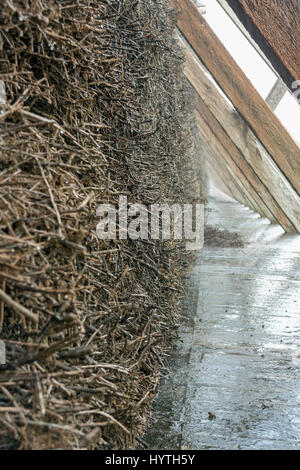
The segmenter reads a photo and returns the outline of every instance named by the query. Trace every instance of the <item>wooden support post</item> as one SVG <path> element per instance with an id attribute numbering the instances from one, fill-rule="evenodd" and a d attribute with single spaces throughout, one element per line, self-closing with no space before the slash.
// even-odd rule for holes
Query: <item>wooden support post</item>
<path id="1" fill-rule="evenodd" d="M 243 166 L 241 169 L 239 166 L 232 155 L 232 153 L 236 153 L 236 150 L 229 140 L 228 140 L 224 134 L 222 137 L 222 131 L 219 127 L 218 123 L 214 121 L 214 117 L 209 115 L 209 110 L 206 108 L 204 102 L 200 103 L 201 97 L 196 98 L 197 102 L 196 107 L 197 111 L 196 115 L 199 125 L 200 130 L 199 131 L 204 141 L 205 138 L 205 145 L 213 145 L 215 149 L 215 157 L 217 165 L 225 164 L 239 188 L 242 195 L 246 195 L 247 199 L 251 201 L 250 207 L 261 215 L 266 217 L 272 222 L 277 222 L 277 219 L 267 205 L 266 202 L 250 183 L 253 176 L 247 167 Z M 293 230 L 293 228 L 289 222 L 284 220 L 284 223 L 289 230 Z"/>
<path id="2" fill-rule="evenodd" d="M 261 50 L 268 58 L 277 73 L 285 83 L 288 88 L 293 92 L 292 83 L 300 77 L 299 45 L 300 37 L 300 5 L 299 0 L 226 0 L 226 2 L 248 31 Z"/>
<path id="3" fill-rule="evenodd" d="M 287 91 L 287 88 L 283 81 L 279 78 L 278 78 L 276 82 L 270 91 L 266 99 L 266 103 L 270 106 L 272 110 L 275 110 L 279 104 L 281 100 Z"/>
<path id="4" fill-rule="evenodd" d="M 213 171 L 222 182 L 225 188 L 225 192 L 244 205 L 252 209 L 256 212 L 258 212 L 258 208 L 255 203 L 255 202 L 246 190 L 243 184 L 232 170 L 227 164 L 226 161 L 221 158 L 217 150 L 207 137 L 203 132 L 201 119 L 199 119 L 199 132 L 205 145 L 206 155 L 209 167 L 213 169 Z"/>
<path id="5" fill-rule="evenodd" d="M 300 198 L 291 185 L 278 168 L 271 157 L 251 130 L 244 119 L 230 105 L 224 97 L 218 90 L 210 78 L 199 60 L 194 55 L 183 40 L 179 39 L 180 44 L 184 47 L 186 58 L 185 74 L 193 87 L 204 102 L 209 110 L 232 143 L 233 148 L 239 149 L 239 157 L 236 152 L 231 155 L 240 160 L 239 167 L 244 168 L 246 162 L 252 174 L 252 185 L 272 212 L 278 221 L 286 231 L 298 231 L 300 234 Z M 259 186 L 255 183 L 254 179 L 257 179 Z M 295 227 L 293 230 L 291 224 Z"/>
<path id="6" fill-rule="evenodd" d="M 216 187 L 231 197 L 236 201 L 249 208 L 252 209 L 250 199 L 249 201 L 244 194 L 243 196 L 239 188 L 236 184 L 236 182 L 232 180 L 230 174 L 226 168 L 221 169 L 216 163 L 214 159 L 213 155 L 209 154 L 207 157 L 207 163 L 208 171 L 213 179 L 213 181 Z M 224 182 L 224 176 L 226 176 L 226 185 Z M 255 208 L 255 212 L 257 212 Z"/>
<path id="7" fill-rule="evenodd" d="M 4 107 L 6 103 L 6 89 L 4 81 L 0 80 L 0 111 L 3 112 L 4 112 L 2 108 L 4 108 Z M 0 145 L 3 145 L 3 140 L 1 136 L 0 137 Z M 1 123 L 0 125 L 0 130 L 3 125 Z M 1 330 L 1 323 L 0 325 L 0 332 Z"/>
<path id="8" fill-rule="evenodd" d="M 214 33 L 191 0 L 171 0 L 171 4 L 180 11 L 177 24 L 181 32 L 210 72 L 216 81 L 266 149 L 296 191 L 300 195 L 300 149 L 272 111 L 259 94 Z"/>
<path id="9" fill-rule="evenodd" d="M 267 189 L 263 184 L 260 179 L 245 159 L 243 155 L 235 145 L 211 112 L 199 95 L 195 92 L 195 98 L 196 108 L 203 120 L 206 132 L 212 142 L 214 142 L 220 156 L 224 158 L 228 164 L 238 176 L 241 181 L 242 181 L 258 207 L 258 211 L 261 215 L 265 215 L 272 222 L 278 222 L 286 231 L 290 232 L 297 231 L 285 214 L 274 200 Z"/>

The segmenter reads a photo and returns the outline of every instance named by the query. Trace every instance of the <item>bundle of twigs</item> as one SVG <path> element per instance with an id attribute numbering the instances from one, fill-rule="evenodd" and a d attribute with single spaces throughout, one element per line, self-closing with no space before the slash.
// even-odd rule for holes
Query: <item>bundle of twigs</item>
<path id="1" fill-rule="evenodd" d="M 185 199 L 191 183 L 189 167 L 194 149 L 188 128 L 190 124 L 190 108 L 183 78 L 181 54 L 173 38 L 174 15 L 169 12 L 167 0 L 61 0 L 3 0 L 0 12 L 0 81 L 3 99 L 0 104 L 0 338 L 6 343 L 6 365 L 0 366 L 0 448 L 40 449 L 45 448 L 129 448 L 142 432 L 166 357 L 175 334 L 185 269 L 188 260 L 180 243 L 172 241 L 132 240 L 100 240 L 96 233 L 96 208 L 101 203 L 118 204 L 119 195 L 127 195 L 129 202 L 192 202 Z"/>

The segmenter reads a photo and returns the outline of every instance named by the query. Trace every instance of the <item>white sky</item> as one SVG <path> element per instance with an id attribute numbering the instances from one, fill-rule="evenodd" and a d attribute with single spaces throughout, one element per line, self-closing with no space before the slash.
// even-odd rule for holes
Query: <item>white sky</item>
<path id="1" fill-rule="evenodd" d="M 205 18 L 216 34 L 263 98 L 265 99 L 278 78 L 251 44 L 220 6 L 216 0 L 204 0 L 206 7 L 206 11 Z M 274 112 L 292 136 L 300 146 L 300 106 L 288 91 L 283 98 Z"/>

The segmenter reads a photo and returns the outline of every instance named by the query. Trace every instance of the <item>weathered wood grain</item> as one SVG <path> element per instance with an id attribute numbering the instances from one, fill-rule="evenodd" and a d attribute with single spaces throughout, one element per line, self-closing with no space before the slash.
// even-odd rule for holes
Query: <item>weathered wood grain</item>
<path id="1" fill-rule="evenodd" d="M 199 127 L 199 132 L 202 140 L 205 146 L 207 157 L 211 164 L 222 179 L 225 185 L 231 190 L 232 194 L 235 188 L 236 199 L 262 215 L 265 215 L 262 205 L 258 201 L 259 198 L 254 194 L 249 183 L 243 174 L 230 158 L 214 137 L 206 123 L 198 112 L 196 112 L 196 117 Z M 273 215 L 268 214 L 270 218 Z"/>
<path id="2" fill-rule="evenodd" d="M 294 80 L 300 79 L 300 56 L 299 52 L 300 36 L 300 0 L 225 0 L 235 13 L 272 64 L 275 69 L 290 89 Z"/>
<path id="3" fill-rule="evenodd" d="M 276 204 L 291 222 L 298 232 L 300 232 L 300 198 L 296 192 L 288 181 L 278 168 L 271 157 L 248 126 L 246 121 L 234 110 L 218 90 L 209 77 L 203 66 L 186 45 L 184 41 L 179 38 L 179 42 L 184 48 L 186 56 L 186 61 L 185 74 L 193 87 L 201 97 L 215 118 L 219 123 L 243 156 L 246 161 L 274 200 L 269 209 Z M 278 222 L 288 228 L 280 216 Z"/>
<path id="4" fill-rule="evenodd" d="M 284 82 L 283 82 L 279 77 L 270 91 L 265 101 L 270 106 L 272 110 L 275 110 L 284 96 L 287 91 L 287 88 Z"/>
<path id="5" fill-rule="evenodd" d="M 207 165 L 208 173 L 214 184 L 217 188 L 237 201 L 248 207 L 252 207 L 249 205 L 250 201 L 246 204 L 239 190 L 235 185 L 235 183 L 231 180 L 229 185 L 224 183 L 223 179 L 225 174 L 220 174 L 220 167 L 215 168 L 211 161 L 211 157 L 208 157 L 207 161 Z"/>
<path id="6" fill-rule="evenodd" d="M 171 0 L 172 5 L 176 7 L 180 12 L 177 23 L 180 30 L 225 93 L 256 135 L 298 194 L 300 193 L 300 149 L 293 139 L 258 93 L 251 83 L 219 40 L 195 6 L 190 0 Z"/>
<path id="7" fill-rule="evenodd" d="M 201 98 L 195 96 L 197 110 L 196 115 L 199 125 L 199 131 L 207 147 L 214 146 L 215 151 L 214 156 L 217 164 L 223 168 L 225 164 L 237 185 L 244 196 L 246 195 L 247 199 L 251 201 L 250 207 L 263 216 L 266 216 L 271 222 L 276 223 L 278 220 L 265 202 L 268 196 L 264 193 L 261 195 L 251 183 L 251 177 L 247 168 L 240 168 L 236 161 L 232 156 L 232 152 L 235 152 L 234 147 L 228 140 L 226 143 L 226 137 L 222 136 L 222 131 L 213 116 L 209 116 L 209 110 L 205 108 L 205 104 L 200 102 Z M 283 217 L 281 224 L 285 225 L 287 231 L 295 231 L 292 225 Z"/>
<path id="8" fill-rule="evenodd" d="M 210 139 L 214 144 L 218 151 L 220 156 L 224 158 L 239 177 L 241 181 L 245 184 L 248 191 L 252 196 L 259 208 L 259 214 L 267 216 L 271 222 L 277 222 L 288 232 L 293 232 L 297 231 L 293 225 L 272 197 L 267 189 L 263 184 L 252 168 L 245 159 L 243 155 L 235 145 L 219 123 L 215 118 L 203 101 L 200 96 L 195 93 L 195 100 L 196 108 L 205 123 L 205 131 Z M 239 176 L 241 172 L 243 177 Z"/>

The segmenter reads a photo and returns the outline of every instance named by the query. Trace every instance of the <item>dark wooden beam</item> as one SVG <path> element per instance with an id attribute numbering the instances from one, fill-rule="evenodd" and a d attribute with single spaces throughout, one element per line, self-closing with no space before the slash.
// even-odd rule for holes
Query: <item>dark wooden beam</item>
<path id="1" fill-rule="evenodd" d="M 272 64 L 274 68 L 290 90 L 293 92 L 292 84 L 295 80 L 300 79 L 300 56 L 299 52 L 300 36 L 300 2 L 297 0 L 288 0 L 284 1 L 280 0 L 225 0 L 234 12 L 263 52 Z"/>

